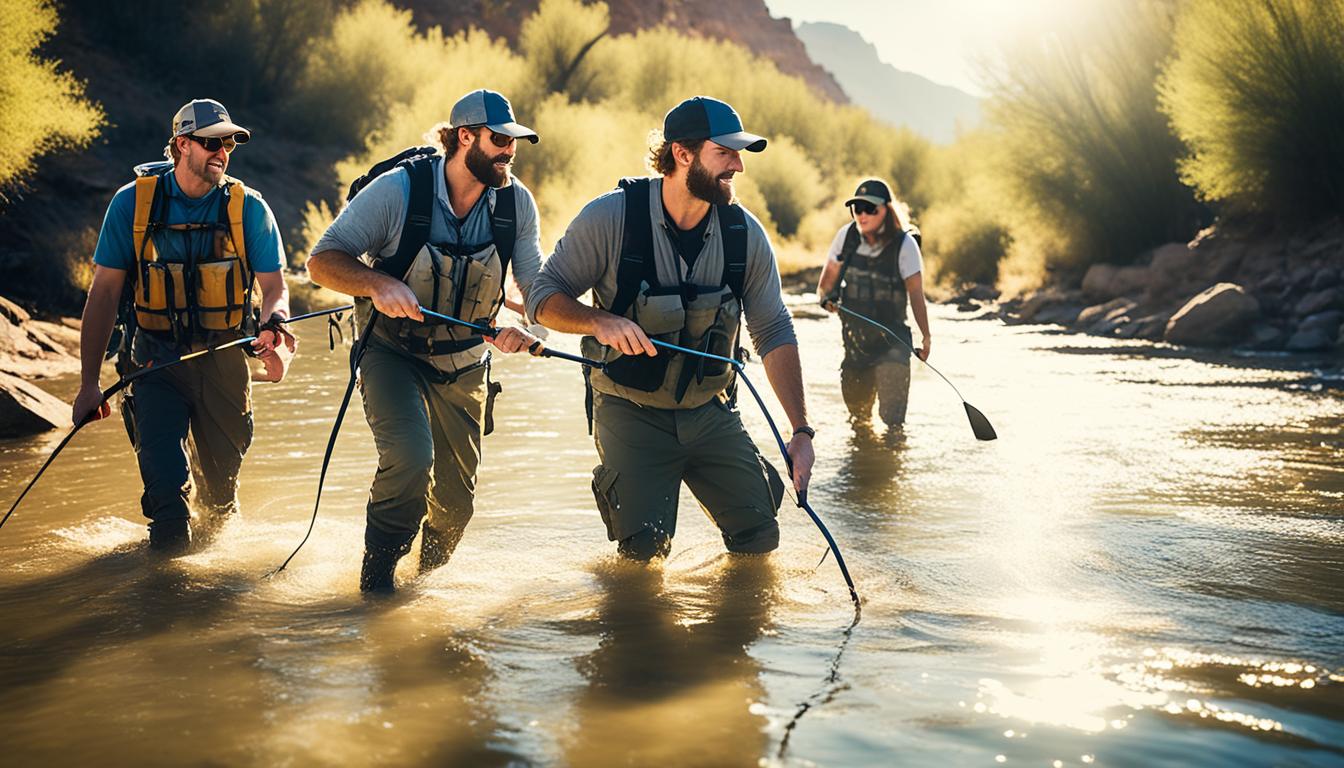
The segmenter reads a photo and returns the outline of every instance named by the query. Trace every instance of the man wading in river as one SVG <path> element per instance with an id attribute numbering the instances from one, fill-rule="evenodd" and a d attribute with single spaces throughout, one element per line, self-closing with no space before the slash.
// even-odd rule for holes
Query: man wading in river
<path id="1" fill-rule="evenodd" d="M 622 555 L 639 561 L 667 555 L 675 530 L 679 489 L 683 479 L 714 521 L 731 553 L 766 553 L 778 547 L 777 512 L 784 486 L 757 452 L 735 409 L 735 370 L 726 364 L 656 349 L 650 338 L 725 356 L 737 354 L 741 315 L 794 431 L 789 447 L 796 489 L 806 488 L 813 461 L 796 340 L 789 314 L 782 301 L 779 275 L 769 241 L 757 220 L 734 202 L 733 177 L 744 169 L 740 151 L 763 151 L 767 140 L 744 132 L 738 115 L 727 103 L 697 96 L 668 111 L 649 160 L 660 177 L 623 180 L 619 189 L 591 201 L 570 225 L 528 295 L 529 316 L 561 332 L 583 333 L 583 355 L 608 362 L 606 371 L 590 370 L 591 418 L 601 464 L 594 470 L 593 489 L 608 535 Z M 596 306 L 581 305 L 576 298 L 593 289 Z"/>
<path id="2" fill-rule="evenodd" d="M 294 343 L 279 321 L 289 315 L 281 239 L 273 215 L 258 193 L 225 174 L 233 149 L 251 139 L 249 131 L 233 123 L 223 106 L 212 100 L 195 100 L 182 107 L 174 118 L 166 161 L 136 167 L 137 179 L 118 190 L 108 208 L 94 254 L 95 270 L 82 320 L 81 344 L 82 382 L 71 413 L 76 425 L 87 415 L 101 419 L 111 412 L 100 393 L 99 370 L 121 305 L 124 326 L 118 369 L 124 376 L 130 368 L 173 361 L 184 354 L 250 335 L 259 336 L 250 346 L 266 365 L 262 380 L 280 381 L 287 363 L 275 349 L 283 341 L 291 353 Z M 238 472 L 253 435 L 249 369 L 242 348 L 231 348 L 200 357 L 157 375 L 136 379 L 122 399 L 123 416 L 136 453 L 144 488 L 141 502 L 152 550 L 182 552 L 190 542 L 188 498 L 195 478 L 201 512 L 214 523 L 237 511 Z M 269 320 L 258 328 L 253 312 L 253 280 L 261 289 L 261 315 Z"/>
<path id="3" fill-rule="evenodd" d="M 520 139 L 539 140 L 533 131 L 515 122 L 510 103 L 499 93 L 479 89 L 462 97 L 452 108 L 450 121 L 434 127 L 429 135 L 443 150 L 385 172 L 359 191 L 314 247 L 308 266 L 313 281 L 356 297 L 357 312 L 366 326 L 371 310 L 378 314 L 359 366 L 364 407 L 380 458 L 369 498 L 360 588 L 364 591 L 391 591 L 396 563 L 408 551 L 424 517 L 420 565 L 422 573 L 445 563 L 456 547 L 471 516 L 489 389 L 489 355 L 483 338 L 466 329 L 425 318 L 419 307 L 480 324 L 492 324 L 504 299 L 505 275 L 511 266 L 516 284 L 525 296 L 540 266 L 538 215 L 532 195 L 509 171 Z M 488 342 L 506 352 L 516 352 L 537 341 L 523 330 L 509 327 Z"/>

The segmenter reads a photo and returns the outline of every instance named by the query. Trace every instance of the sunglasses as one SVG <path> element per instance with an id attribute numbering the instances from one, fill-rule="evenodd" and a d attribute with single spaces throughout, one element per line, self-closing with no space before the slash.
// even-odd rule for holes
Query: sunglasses
<path id="1" fill-rule="evenodd" d="M 475 126 L 463 126 L 473 129 L 479 135 L 480 128 L 486 128 L 490 133 L 489 140 L 495 147 L 503 149 L 508 147 L 515 142 L 515 138 L 488 129 L 488 127 L 483 125 Z"/>
<path id="2" fill-rule="evenodd" d="M 233 151 L 239 143 L 245 143 L 237 140 L 236 136 L 220 137 L 203 137 L 192 134 L 185 134 L 187 138 L 199 144 L 208 152 L 216 152 L 222 148 L 229 153 Z"/>
<path id="3" fill-rule="evenodd" d="M 850 205 L 855 214 L 872 215 L 876 213 L 879 208 L 868 201 L 856 201 Z"/>

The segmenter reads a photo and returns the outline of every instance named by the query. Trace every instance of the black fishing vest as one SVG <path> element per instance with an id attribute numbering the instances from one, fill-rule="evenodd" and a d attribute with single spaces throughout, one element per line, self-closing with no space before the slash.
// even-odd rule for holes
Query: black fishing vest
<path id="1" fill-rule="evenodd" d="M 838 278 L 841 301 L 843 305 L 909 337 L 909 330 L 906 324 L 907 291 L 899 270 L 899 252 L 908 233 L 902 231 L 873 256 L 857 253 L 862 237 L 856 224 L 850 223 L 839 258 L 842 267 Z M 877 361 L 899 344 L 871 324 L 841 313 L 842 329 L 846 363 L 858 365 Z"/>

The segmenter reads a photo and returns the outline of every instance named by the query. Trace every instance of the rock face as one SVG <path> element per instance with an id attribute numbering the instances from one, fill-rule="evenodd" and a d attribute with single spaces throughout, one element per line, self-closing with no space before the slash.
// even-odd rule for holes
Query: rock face
<path id="1" fill-rule="evenodd" d="M 1082 281 L 1082 290 L 1088 298 L 1098 300 L 1108 300 L 1123 296 L 1138 294 L 1144 292 L 1149 283 L 1150 271 L 1148 267 L 1140 266 L 1118 266 L 1101 263 L 1089 267 Z"/>
<path id="2" fill-rule="evenodd" d="M 70 406 L 32 384 L 12 375 L 0 372 L 0 437 L 12 437 L 30 435 L 58 428 L 70 426 Z"/>
<path id="3" fill-rule="evenodd" d="M 1239 285 L 1219 282 L 1194 297 L 1172 316 L 1166 327 L 1163 338 L 1170 343 L 1197 346 L 1226 346 L 1242 340 L 1249 326 L 1260 314 L 1258 302 Z"/>

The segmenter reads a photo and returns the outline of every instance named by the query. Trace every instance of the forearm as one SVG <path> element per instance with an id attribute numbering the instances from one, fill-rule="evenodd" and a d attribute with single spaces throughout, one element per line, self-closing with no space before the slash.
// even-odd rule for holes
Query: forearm
<path id="1" fill-rule="evenodd" d="M 101 368 L 113 328 L 115 324 L 120 293 L 91 289 L 82 316 L 80 338 L 81 386 L 95 388 L 99 386 Z"/>
<path id="2" fill-rule="evenodd" d="M 928 320 L 927 306 L 922 286 L 922 282 L 917 274 L 907 281 L 911 312 L 921 333 L 924 338 L 931 338 Z"/>
<path id="3" fill-rule="evenodd" d="M 287 284 L 281 271 L 273 273 L 266 273 L 265 278 L 259 275 L 258 279 L 262 292 L 262 299 L 260 315 L 263 321 L 268 320 L 277 312 L 286 318 L 290 317 L 289 294 Z"/>
<path id="4" fill-rule="evenodd" d="M 371 268 L 349 254 L 335 250 L 328 250 L 312 254 L 307 264 L 308 271 L 313 282 L 329 289 L 355 297 L 369 297 L 374 295 L 380 285 L 390 280 L 395 281 L 390 275 Z"/>
<path id="5" fill-rule="evenodd" d="M 838 275 L 838 271 L 837 263 L 828 259 L 821 273 L 817 290 L 818 297 L 823 299 L 835 289 Z"/>
<path id="6" fill-rule="evenodd" d="M 784 344 L 772 350 L 763 357 L 763 363 L 770 383 L 789 420 L 792 430 L 808 424 L 804 392 L 798 348 L 796 344 Z"/>
<path id="7" fill-rule="evenodd" d="M 586 305 L 563 293 L 557 293 L 546 298 L 537 310 L 535 320 L 542 325 L 563 333 L 594 335 L 598 323 L 614 316 L 609 312 Z"/>

